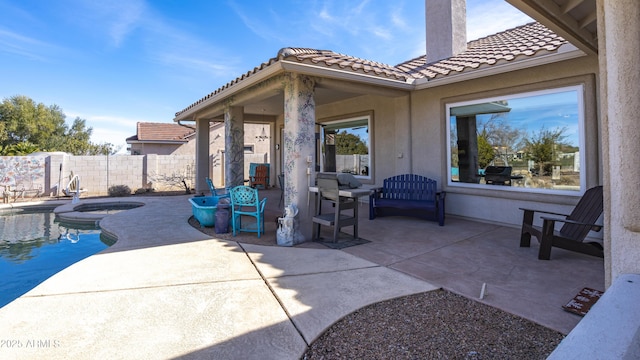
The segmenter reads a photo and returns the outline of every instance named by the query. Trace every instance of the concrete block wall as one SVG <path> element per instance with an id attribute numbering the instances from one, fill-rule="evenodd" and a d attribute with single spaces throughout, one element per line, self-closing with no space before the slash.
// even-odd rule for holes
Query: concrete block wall
<path id="1" fill-rule="evenodd" d="M 132 191 L 144 187 L 143 179 L 145 156 L 137 155 L 128 155 L 124 156 L 110 156 L 107 163 L 106 158 L 104 164 L 100 166 L 106 171 L 100 174 L 99 178 L 94 180 L 96 189 L 102 189 L 106 192 L 109 187 L 116 185 L 127 185 Z M 108 164 L 108 173 L 106 170 L 107 166 Z M 89 192 L 92 189 L 88 188 Z"/>
<path id="2" fill-rule="evenodd" d="M 47 155 L 12 157 L 0 157 L 0 185 L 7 185 L 17 189 L 24 189 L 38 188 L 42 189 L 42 196 L 52 197 L 62 195 L 62 189 L 66 188 L 72 173 L 80 177 L 80 187 L 86 190 L 84 196 L 96 196 L 107 195 L 109 187 L 116 185 L 127 185 L 133 192 L 138 189 L 151 187 L 157 191 L 185 190 L 181 179 L 185 179 L 188 186 L 193 188 L 195 169 L 195 157 L 191 155 L 145 155 L 91 156 L 75 156 L 58 153 Z M 42 169 L 25 169 L 25 164 L 42 163 Z"/>
<path id="3" fill-rule="evenodd" d="M 25 188 L 38 187 L 43 189 L 42 195 L 51 197 L 62 195 L 62 189 L 66 188 L 72 173 L 80 177 L 80 187 L 85 189 L 84 196 L 98 196 L 107 195 L 109 187 L 117 185 L 127 185 L 133 192 L 141 188 L 147 189 L 152 188 L 156 191 L 179 191 L 185 189 L 182 180 L 186 181 L 187 186 L 192 189 L 195 185 L 195 155 L 157 155 L 77 156 L 68 155 L 61 153 L 52 153 L 48 155 L 42 155 L 31 157 L 0 157 L 0 164 L 21 164 L 35 161 L 44 164 L 44 170 L 39 172 L 31 171 L 29 181 L 11 178 L 6 184 L 18 188 Z M 245 161 L 245 178 L 249 173 L 249 163 L 254 162 L 268 162 L 267 156 L 263 154 L 246 154 Z M 8 174 L 25 173 L 19 169 L 12 169 L 4 165 L 0 169 L 0 178 L 8 178 Z M 216 186 L 222 186 L 223 178 L 222 169 L 219 165 L 217 178 Z M 275 179 L 275 174 L 271 173 L 271 178 Z M 18 162 L 16 158 L 24 159 Z"/>
<path id="4" fill-rule="evenodd" d="M 163 191 L 180 190 L 184 189 L 184 184 L 180 181 L 184 179 L 191 189 L 195 183 L 195 157 L 192 155 L 171 155 L 167 156 L 159 155 L 146 155 L 146 184 L 159 191 Z"/>

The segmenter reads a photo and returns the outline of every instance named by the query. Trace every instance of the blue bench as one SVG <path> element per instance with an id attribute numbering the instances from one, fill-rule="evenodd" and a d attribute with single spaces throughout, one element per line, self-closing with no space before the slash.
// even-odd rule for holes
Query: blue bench
<path id="1" fill-rule="evenodd" d="M 437 181 L 419 175 L 411 174 L 404 174 L 391 177 L 384 180 L 383 187 L 374 189 L 371 194 L 369 205 L 370 209 L 369 219 L 372 220 L 379 216 L 410 216 L 437 221 L 442 227 L 445 219 L 444 207 L 445 191 L 437 191 Z"/>

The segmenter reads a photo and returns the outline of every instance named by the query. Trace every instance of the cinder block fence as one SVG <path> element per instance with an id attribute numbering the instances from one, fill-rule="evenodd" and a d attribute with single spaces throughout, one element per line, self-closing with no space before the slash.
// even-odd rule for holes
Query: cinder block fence
<path id="1" fill-rule="evenodd" d="M 13 197 L 18 192 L 24 192 L 25 197 L 35 195 L 51 197 L 62 195 L 61 190 L 66 188 L 72 174 L 79 175 L 81 188 L 86 189 L 82 196 L 98 196 L 107 195 L 109 187 L 116 185 L 126 185 L 134 192 L 139 189 L 152 189 L 156 191 L 174 191 L 185 190 L 185 184 L 192 189 L 195 184 L 195 155 L 155 155 L 74 156 L 63 153 L 40 153 L 27 156 L 0 156 L 0 193 Z M 210 176 L 218 188 L 224 186 L 224 173 L 221 160 L 215 155 L 211 155 L 211 166 Z M 245 154 L 244 163 L 245 175 L 248 176 L 251 162 L 264 162 L 267 157 L 263 154 Z M 276 175 L 271 173 L 271 184 Z"/>
<path id="2" fill-rule="evenodd" d="M 141 188 L 159 191 L 168 191 L 184 189 L 183 179 L 190 188 L 194 185 L 195 168 L 194 170 L 195 157 L 191 155 L 127 155 L 105 156 L 74 156 L 56 153 L 31 156 L 6 156 L 0 157 L 0 190 L 11 191 L 32 190 L 39 189 L 41 196 L 58 196 L 67 185 L 71 175 L 76 173 L 80 178 L 80 186 L 87 191 L 83 194 L 91 196 L 107 195 L 109 186 L 120 185 L 127 185 L 133 192 Z"/>

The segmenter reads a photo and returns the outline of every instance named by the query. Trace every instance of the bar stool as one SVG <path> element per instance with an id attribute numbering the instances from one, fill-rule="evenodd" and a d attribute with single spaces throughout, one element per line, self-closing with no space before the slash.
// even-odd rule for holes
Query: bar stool
<path id="1" fill-rule="evenodd" d="M 358 239 L 358 204 L 357 199 L 339 196 L 339 183 L 336 174 L 319 173 L 317 179 L 318 194 L 316 201 L 316 210 L 312 220 L 314 226 L 312 238 L 314 241 L 320 237 L 320 226 L 333 226 L 333 242 L 337 242 L 340 229 L 346 226 L 353 226 L 354 239 Z M 334 212 L 323 213 L 322 208 L 322 204 L 323 200 L 327 200 L 332 203 Z M 352 210 L 352 214 L 344 213 L 345 210 Z"/>

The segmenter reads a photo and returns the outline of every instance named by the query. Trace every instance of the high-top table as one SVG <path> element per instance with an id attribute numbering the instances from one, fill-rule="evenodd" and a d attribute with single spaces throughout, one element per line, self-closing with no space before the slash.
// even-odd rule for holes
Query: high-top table
<path id="1" fill-rule="evenodd" d="M 358 201 L 358 198 L 365 196 L 367 196 L 371 193 L 372 189 L 368 188 L 347 188 L 343 189 L 339 189 L 338 195 L 341 197 L 345 197 L 354 199 L 354 201 Z M 315 200 L 314 209 L 317 208 L 317 204 L 320 200 L 318 194 L 319 191 L 317 186 L 309 186 L 309 192 L 315 194 Z M 358 229 L 357 223 L 358 221 L 358 203 L 354 208 L 354 215 L 355 219 L 354 232 L 353 236 L 356 240 L 358 237 L 357 229 Z"/>

